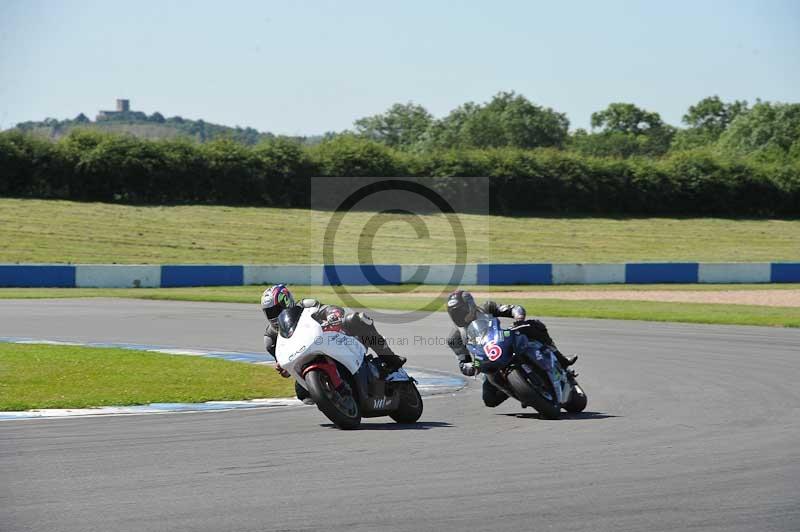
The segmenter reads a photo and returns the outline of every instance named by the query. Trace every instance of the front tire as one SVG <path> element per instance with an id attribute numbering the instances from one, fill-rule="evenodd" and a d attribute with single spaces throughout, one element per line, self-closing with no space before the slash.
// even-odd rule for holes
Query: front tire
<path id="1" fill-rule="evenodd" d="M 423 410 L 423 402 L 420 394 L 413 382 L 409 382 L 407 386 L 403 386 L 399 392 L 399 406 L 397 410 L 389 414 L 392 419 L 399 423 L 414 423 L 421 417 Z"/>
<path id="2" fill-rule="evenodd" d="M 561 414 L 559 405 L 553 400 L 549 400 L 535 389 L 521 369 L 515 369 L 509 373 L 507 377 L 510 384 L 520 401 L 527 405 L 531 406 L 547 419 L 559 419 Z M 553 398 L 552 387 L 544 383 Z"/>
<path id="3" fill-rule="evenodd" d="M 360 409 L 357 399 L 350 393 L 341 394 L 333 388 L 328 374 L 321 370 L 311 370 L 304 376 L 308 386 L 308 390 L 319 410 L 339 428 L 347 430 L 355 429 L 360 425 L 361 419 Z"/>
<path id="4" fill-rule="evenodd" d="M 570 413 L 580 413 L 586 408 L 588 400 L 586 395 L 582 388 L 578 384 L 573 382 L 573 390 L 570 396 L 570 398 L 564 406 L 565 410 Z"/>

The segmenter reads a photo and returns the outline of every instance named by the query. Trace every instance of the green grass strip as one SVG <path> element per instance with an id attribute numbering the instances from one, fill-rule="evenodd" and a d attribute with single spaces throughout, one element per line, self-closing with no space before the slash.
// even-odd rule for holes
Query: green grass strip
<path id="1" fill-rule="evenodd" d="M 323 235 L 333 213 L 300 209 L 212 206 L 134 206 L 102 203 L 0 198 L 0 262 L 163 264 L 175 263 L 254 264 L 322 264 Z M 459 214 L 458 218 L 466 233 L 467 263 L 535 262 L 571 263 L 655 261 L 762 262 L 800 260 L 800 219 L 649 218 L 645 217 L 512 217 Z M 351 212 L 344 217 L 333 243 L 335 264 L 357 263 L 368 245 L 374 262 L 393 264 L 446 264 L 455 261 L 456 247 L 450 222 L 442 215 L 377 214 L 369 212 Z M 425 222 L 426 237 L 420 239 L 409 224 L 418 218 Z M 366 229 L 370 220 L 375 230 Z"/>
<path id="2" fill-rule="evenodd" d="M 659 302 L 627 300 L 574 300 L 519 298 L 514 291 L 547 291 L 562 290 L 570 292 L 585 290 L 617 291 L 634 289 L 638 291 L 663 290 L 724 291 L 737 290 L 779 290 L 800 288 L 799 284 L 754 284 L 750 285 L 650 285 L 633 287 L 628 285 L 530 286 L 504 287 L 465 287 L 473 290 L 493 292 L 495 300 L 517 302 L 526 306 L 532 316 L 623 319 L 718 324 L 800 327 L 800 307 L 771 307 L 754 305 Z M 160 300 L 203 301 L 253 304 L 256 313 L 262 287 L 256 286 L 239 287 L 218 287 L 143 289 L 0 289 L 0 299 L 21 298 L 120 297 Z M 444 299 L 415 294 L 421 292 L 439 294 L 441 286 L 414 286 L 412 292 L 402 293 L 410 287 L 386 287 L 387 291 L 373 287 L 349 287 L 348 291 L 366 308 L 394 310 L 418 310 L 425 306 L 430 311 L 444 310 Z M 343 300 L 332 287 L 295 286 L 291 288 L 297 298 L 315 297 L 326 303 L 343 304 Z"/>
<path id="3" fill-rule="evenodd" d="M 161 288 L 0 288 L 0 299 L 80 298 L 109 297 L 144 299 L 244 303 L 257 304 L 264 286 L 223 286 L 217 287 Z M 665 284 L 643 285 L 537 285 L 511 286 L 464 286 L 460 288 L 477 292 L 490 292 L 515 297 L 515 292 L 530 291 L 541 292 L 563 291 L 568 292 L 591 291 L 653 291 L 658 290 L 723 291 L 800 289 L 800 284 Z M 385 297 L 414 296 L 419 293 L 442 293 L 442 285 L 402 285 L 398 286 L 360 286 L 346 287 L 347 293 L 366 297 Z M 296 298 L 313 297 L 329 302 L 340 302 L 339 289 L 328 286 L 309 286 L 293 285 L 289 287 Z"/>
<path id="4" fill-rule="evenodd" d="M 270 366 L 239 363 L 209 358 L 141 352 L 122 349 L 67 346 L 11 344 L 0 344 L 0 411 L 13 411 L 48 408 L 84 408 L 89 407 L 138 405 L 159 402 L 178 402 L 195 403 L 214 400 L 241 400 L 276 397 L 289 397 L 294 395 L 293 380 L 281 378 Z"/>
<path id="5" fill-rule="evenodd" d="M 709 324 L 745 325 L 781 327 L 800 327 L 800 307 L 776 307 L 749 305 L 655 302 L 645 301 L 589 300 L 515 299 L 525 306 L 529 315 L 577 318 L 590 318 Z"/>

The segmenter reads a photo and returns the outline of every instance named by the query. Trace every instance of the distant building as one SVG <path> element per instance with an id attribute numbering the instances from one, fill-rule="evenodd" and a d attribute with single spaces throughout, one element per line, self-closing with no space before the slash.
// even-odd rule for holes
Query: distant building
<path id="1" fill-rule="evenodd" d="M 111 118 L 117 115 L 130 112 L 130 101 L 127 99 L 116 99 L 116 111 L 99 111 L 96 117 L 96 120 L 106 120 Z"/>

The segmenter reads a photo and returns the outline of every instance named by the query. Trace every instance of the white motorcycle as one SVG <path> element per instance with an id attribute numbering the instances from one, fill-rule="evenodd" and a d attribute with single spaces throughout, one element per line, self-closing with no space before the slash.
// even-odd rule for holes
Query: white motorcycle
<path id="1" fill-rule="evenodd" d="M 279 365 L 292 375 L 300 385 L 307 389 L 320 411 L 338 427 L 344 429 L 353 429 L 359 427 L 362 417 L 388 416 L 399 423 L 415 423 L 423 412 L 423 403 L 414 381 L 402 368 L 387 376 L 382 378 L 378 361 L 367 353 L 367 348 L 356 338 L 336 331 L 323 331 L 322 326 L 313 318 L 314 308 L 293 307 L 283 311 L 278 318 L 279 332 L 276 349 L 276 359 Z"/>

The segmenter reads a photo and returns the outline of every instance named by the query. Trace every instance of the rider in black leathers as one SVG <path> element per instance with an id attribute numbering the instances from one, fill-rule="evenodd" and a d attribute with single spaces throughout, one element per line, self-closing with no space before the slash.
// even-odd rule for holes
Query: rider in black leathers
<path id="1" fill-rule="evenodd" d="M 570 358 L 565 357 L 557 348 L 546 327 L 541 321 L 533 319 L 526 320 L 526 312 L 522 306 L 509 304 L 499 305 L 493 301 L 488 301 L 481 306 L 476 305 L 472 296 L 468 291 L 456 290 L 449 295 L 447 303 L 447 310 L 455 326 L 447 339 L 448 346 L 452 349 L 458 358 L 461 372 L 467 376 L 473 376 L 478 372 L 466 347 L 466 327 L 481 314 L 493 317 L 502 317 L 513 318 L 514 322 L 513 330 L 522 333 L 530 340 L 535 340 L 552 347 L 561 366 L 565 368 L 573 364 L 577 360 L 577 356 Z M 495 407 L 507 399 L 508 395 L 491 384 L 488 380 L 484 378 L 482 393 L 484 404 L 488 407 Z"/>
<path id="2" fill-rule="evenodd" d="M 277 318 L 281 311 L 292 306 L 300 306 L 304 308 L 316 308 L 313 317 L 322 325 L 323 331 L 340 331 L 348 335 L 356 337 L 365 347 L 370 348 L 378 355 L 384 374 L 388 374 L 400 368 L 406 363 L 406 358 L 396 355 L 389 347 L 385 338 L 376 330 L 373 320 L 363 312 L 346 313 L 342 307 L 331 305 L 324 305 L 315 299 L 304 299 L 296 304 L 291 294 L 283 284 L 268 288 L 262 295 L 262 308 L 268 320 L 264 336 L 265 350 L 274 357 L 278 334 Z M 310 403 L 310 397 L 307 390 L 295 382 L 296 398 Z M 276 363 L 275 369 L 283 376 L 288 378 L 289 374 Z"/>

